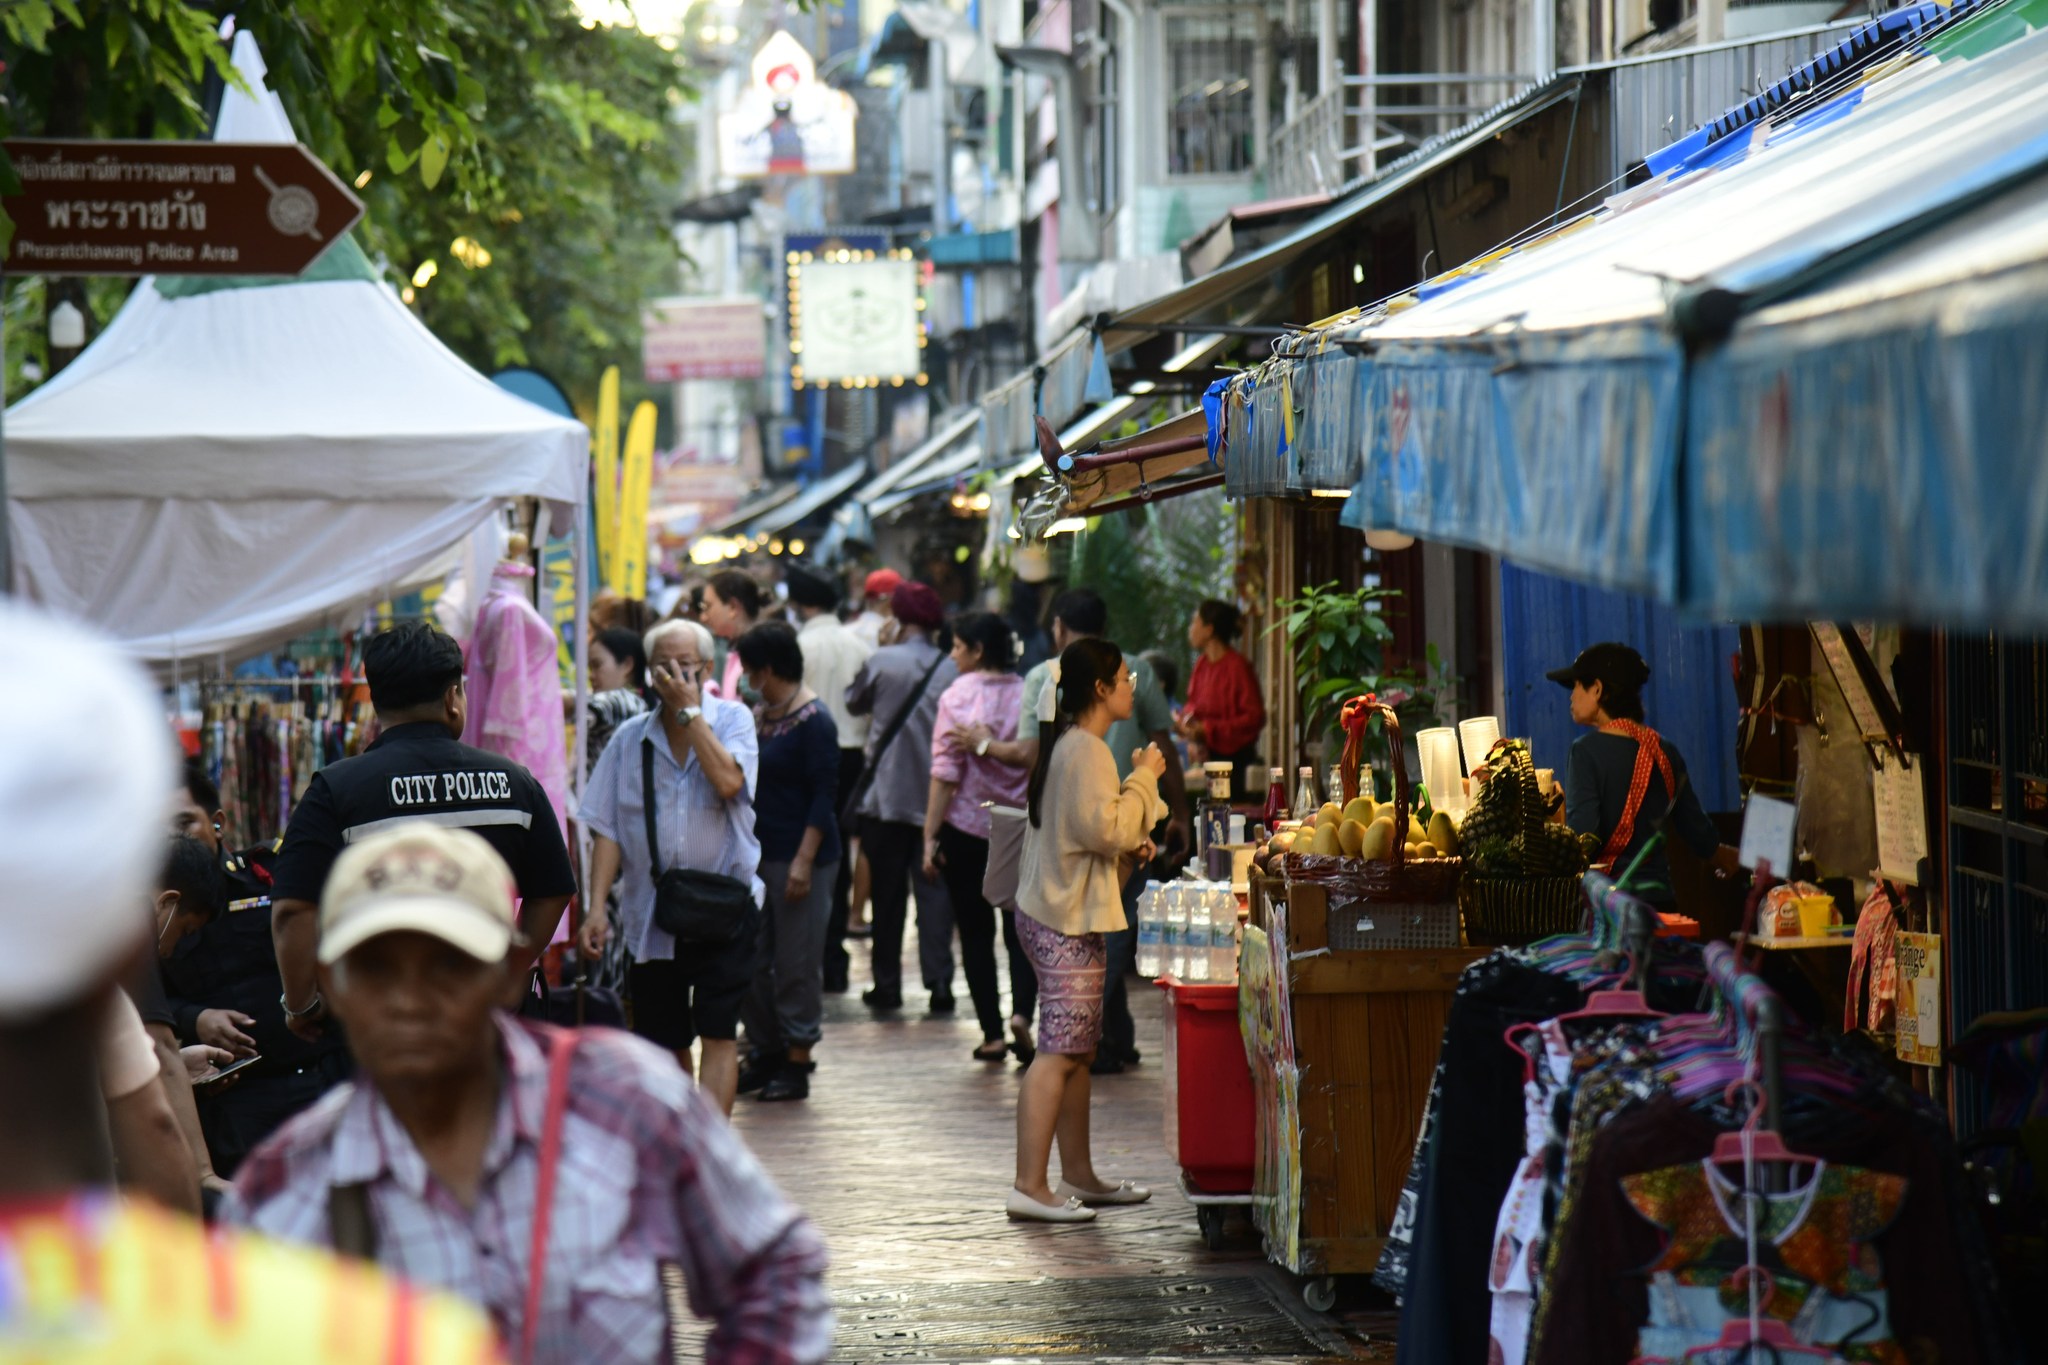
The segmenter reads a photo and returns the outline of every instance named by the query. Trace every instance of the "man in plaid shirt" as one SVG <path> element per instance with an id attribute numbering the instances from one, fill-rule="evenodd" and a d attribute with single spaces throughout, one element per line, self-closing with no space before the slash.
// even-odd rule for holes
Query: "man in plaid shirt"
<path id="1" fill-rule="evenodd" d="M 531 1365 L 641 1365 L 673 1359 L 674 1321 L 686 1311 L 716 1322 L 704 1359 L 734 1365 L 825 1361 L 832 1318 L 822 1285 L 825 1253 L 816 1231 L 781 1195 L 719 1113 L 662 1050 L 620 1031 L 584 1030 L 571 1053 L 535 1324 L 527 1323 L 554 1033 L 498 1011 L 514 929 L 513 880 L 502 860 L 474 833 L 419 823 L 356 843 L 337 862 L 320 903 L 320 984 L 354 1052 L 359 1076 L 286 1125 L 246 1159 L 226 1207 L 229 1219 L 281 1238 L 367 1255 L 406 1279 L 459 1293 L 487 1309 L 510 1344 L 533 1338 Z"/>

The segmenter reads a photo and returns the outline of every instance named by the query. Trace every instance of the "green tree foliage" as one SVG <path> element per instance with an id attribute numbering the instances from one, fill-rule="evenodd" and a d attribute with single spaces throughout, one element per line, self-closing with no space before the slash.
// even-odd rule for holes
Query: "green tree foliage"
<path id="1" fill-rule="evenodd" d="M 1161 649 L 1180 664 L 1183 692 L 1193 664 L 1186 637 L 1188 622 L 1198 601 L 1208 597 L 1235 598 L 1232 578 L 1236 555 L 1235 516 L 1219 489 L 1202 491 L 1132 511 L 1099 518 L 1074 536 L 1066 577 L 1070 585 L 1092 587 L 1102 594 L 1109 609 L 1109 637 L 1130 652 Z"/>
<path id="2" fill-rule="evenodd" d="M 632 365 L 642 300 L 673 289 L 675 257 L 667 214 L 681 179 L 683 151 L 671 113 L 688 92 L 688 73 L 678 55 L 638 30 L 585 26 L 570 0 L 241 0 L 233 6 L 238 25 L 254 35 L 303 142 L 358 188 L 368 207 L 358 239 L 398 287 L 424 276 L 413 297 L 424 321 L 479 369 L 526 362 L 547 369 L 575 393 L 590 393 L 605 364 Z M 0 37 L 10 48 L 0 126 L 10 136 L 205 137 L 209 86 L 231 79 L 215 6 L 184 0 L 0 0 Z"/>

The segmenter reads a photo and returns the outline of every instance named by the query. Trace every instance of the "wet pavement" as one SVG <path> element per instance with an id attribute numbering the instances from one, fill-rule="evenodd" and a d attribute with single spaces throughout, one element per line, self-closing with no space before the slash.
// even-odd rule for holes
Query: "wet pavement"
<path id="1" fill-rule="evenodd" d="M 1223 1250 L 1206 1248 L 1162 1140 L 1162 1014 L 1157 991 L 1132 983 L 1143 1063 L 1119 1075 L 1095 1078 L 1094 1147 L 1097 1168 L 1106 1179 L 1136 1179 L 1156 1192 L 1148 1205 L 1103 1210 L 1093 1224 L 1061 1227 L 1010 1223 L 1002 1206 L 1012 1176 L 1017 1067 L 972 1061 L 968 1053 L 981 1040 L 961 981 L 957 1017 L 930 1017 L 921 991 L 897 1014 L 875 1016 L 859 1003 L 867 944 L 858 942 L 852 992 L 827 998 L 827 1024 L 809 1101 L 766 1105 L 742 1095 L 734 1122 L 769 1169 L 822 1228 L 833 1257 L 830 1285 L 840 1316 L 835 1361 L 862 1362 L 1391 1360 L 1382 1314 L 1323 1315 L 1303 1306 L 1300 1281 L 1266 1264 L 1244 1214 L 1235 1212 Z"/>

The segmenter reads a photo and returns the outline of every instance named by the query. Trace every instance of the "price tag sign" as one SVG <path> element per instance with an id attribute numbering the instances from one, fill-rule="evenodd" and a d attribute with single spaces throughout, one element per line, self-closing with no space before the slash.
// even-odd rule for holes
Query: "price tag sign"
<path id="1" fill-rule="evenodd" d="M 1873 783 L 1880 870 L 1887 878 L 1917 886 L 1919 865 L 1928 855 L 1927 827 L 1921 769 L 1916 758 L 1910 768 L 1887 752 L 1873 774 Z"/>
<path id="2" fill-rule="evenodd" d="M 1796 808 L 1792 803 L 1753 793 L 1746 801 L 1739 857 L 1742 866 L 1755 871 L 1761 862 L 1768 861 L 1771 875 L 1789 880 L 1793 861 Z"/>
<path id="3" fill-rule="evenodd" d="M 1941 980 L 1941 936 L 1934 934 L 1900 932 L 1897 936 L 1898 989 L 1897 1002 L 1896 1053 L 1901 1060 L 1920 1066 L 1940 1066 L 1942 1061 Z"/>

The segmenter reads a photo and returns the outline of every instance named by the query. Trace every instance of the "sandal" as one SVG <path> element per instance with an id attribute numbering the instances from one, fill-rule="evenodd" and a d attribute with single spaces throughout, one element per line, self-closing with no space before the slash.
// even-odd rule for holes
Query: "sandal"
<path id="1" fill-rule="evenodd" d="M 974 1060 L 982 1062 L 1003 1062 L 1008 1055 L 1009 1046 L 1000 1039 L 991 1039 L 976 1047 L 971 1054 Z"/>
<path id="2" fill-rule="evenodd" d="M 1020 1016 L 1012 1015 L 1010 1022 L 1013 1039 L 1010 1049 L 1016 1057 L 1019 1066 L 1028 1068 L 1034 1059 L 1036 1052 L 1029 1023 Z"/>

